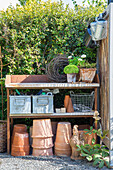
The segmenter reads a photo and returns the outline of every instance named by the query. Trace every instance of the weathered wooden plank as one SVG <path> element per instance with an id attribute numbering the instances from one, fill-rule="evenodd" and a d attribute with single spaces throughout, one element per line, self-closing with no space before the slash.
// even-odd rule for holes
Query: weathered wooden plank
<path id="1" fill-rule="evenodd" d="M 101 118 L 101 122 L 103 130 L 107 129 L 108 131 L 109 129 L 109 17 L 107 17 L 108 24 L 107 29 L 107 38 L 102 40 L 101 42 L 100 40 L 99 55 L 99 70 L 100 76 L 99 74 L 100 80 L 100 108 Z M 108 146 L 108 142 L 107 144 L 106 141 L 109 142 L 106 139 L 105 142 Z"/>

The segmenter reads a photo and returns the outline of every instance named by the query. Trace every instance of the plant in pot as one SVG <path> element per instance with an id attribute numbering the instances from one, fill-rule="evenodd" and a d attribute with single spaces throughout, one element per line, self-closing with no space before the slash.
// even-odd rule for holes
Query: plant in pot
<path id="1" fill-rule="evenodd" d="M 68 57 L 69 65 L 65 66 L 64 69 L 64 73 L 67 74 L 67 82 L 71 83 L 72 81 L 73 83 L 76 82 L 76 74 L 79 73 L 79 66 L 82 64 L 83 65 L 85 61 L 86 60 L 81 59 L 84 58 L 82 57 L 83 55 L 80 57 L 76 57 L 70 56 Z M 86 55 L 84 55 L 84 57 L 85 59 Z"/>

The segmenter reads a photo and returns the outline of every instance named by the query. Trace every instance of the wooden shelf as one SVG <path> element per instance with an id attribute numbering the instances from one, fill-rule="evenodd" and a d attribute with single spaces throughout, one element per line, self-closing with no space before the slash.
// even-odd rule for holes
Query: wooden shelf
<path id="1" fill-rule="evenodd" d="M 87 112 L 81 113 L 83 112 L 66 113 L 62 113 L 44 114 L 11 114 L 10 116 L 10 101 L 9 97 L 11 93 L 12 95 L 13 89 L 47 89 L 57 89 L 55 88 L 62 89 L 94 89 L 95 93 L 95 110 L 97 110 L 97 88 L 100 87 L 99 79 L 97 74 L 96 74 L 93 82 L 91 83 L 75 82 L 77 83 L 62 83 L 50 82 L 48 79 L 47 75 L 6 75 L 5 86 L 7 89 L 7 149 L 8 155 L 10 152 L 10 119 L 11 121 L 11 130 L 13 127 L 13 119 L 16 118 L 55 118 L 88 118 L 88 117 L 92 119 L 94 112 Z"/>
<path id="2" fill-rule="evenodd" d="M 57 88 L 62 89 L 74 89 L 76 88 L 81 89 L 85 88 L 90 89 L 99 87 L 99 83 L 10 83 L 6 85 L 6 88 L 13 89 L 39 89 L 46 88 L 53 89 Z"/>
<path id="3" fill-rule="evenodd" d="M 65 116 L 66 117 L 93 117 L 94 113 L 95 112 L 76 112 L 72 113 L 59 113 L 47 114 L 49 113 L 43 114 L 32 114 L 34 113 L 30 114 L 10 114 L 10 118 L 60 118 Z"/>

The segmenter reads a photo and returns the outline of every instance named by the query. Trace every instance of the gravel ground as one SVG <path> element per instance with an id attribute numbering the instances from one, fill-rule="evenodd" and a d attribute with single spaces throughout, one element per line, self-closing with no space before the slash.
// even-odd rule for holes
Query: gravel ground
<path id="1" fill-rule="evenodd" d="M 10 155 L 7 155 L 7 153 L 0 153 L 0 170 L 89 170 L 87 169 L 93 170 L 97 170 L 98 168 L 92 166 L 92 163 L 90 163 L 85 160 L 74 160 L 74 161 L 69 158 L 71 157 L 59 157 L 55 156 L 47 157 L 34 157 L 31 155 L 23 157 L 14 157 Z M 104 167 L 103 166 L 102 170 L 108 170 L 108 168 Z"/>

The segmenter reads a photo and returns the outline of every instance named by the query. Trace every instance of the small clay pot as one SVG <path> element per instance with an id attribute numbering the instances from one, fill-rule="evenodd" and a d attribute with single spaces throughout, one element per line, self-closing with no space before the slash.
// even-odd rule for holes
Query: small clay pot
<path id="1" fill-rule="evenodd" d="M 64 102 L 64 107 L 67 109 L 69 102 L 70 96 L 69 95 L 65 95 Z"/>
<path id="2" fill-rule="evenodd" d="M 72 102 L 71 98 L 69 98 L 69 102 L 67 108 L 67 112 L 69 113 L 73 113 L 74 111 Z"/>
<path id="3" fill-rule="evenodd" d="M 50 119 L 40 119 L 36 120 L 33 120 L 33 127 L 32 136 L 33 138 L 36 137 L 40 138 L 51 137 L 53 136 L 52 131 L 51 123 Z"/>
<path id="4" fill-rule="evenodd" d="M 33 148 L 33 152 L 32 155 L 35 156 L 53 156 L 53 153 L 52 148 L 41 149 Z"/>
<path id="5" fill-rule="evenodd" d="M 52 137 L 48 138 L 33 138 L 33 142 L 32 147 L 35 148 L 41 149 L 45 148 L 49 148 L 53 147 L 53 144 Z"/>

